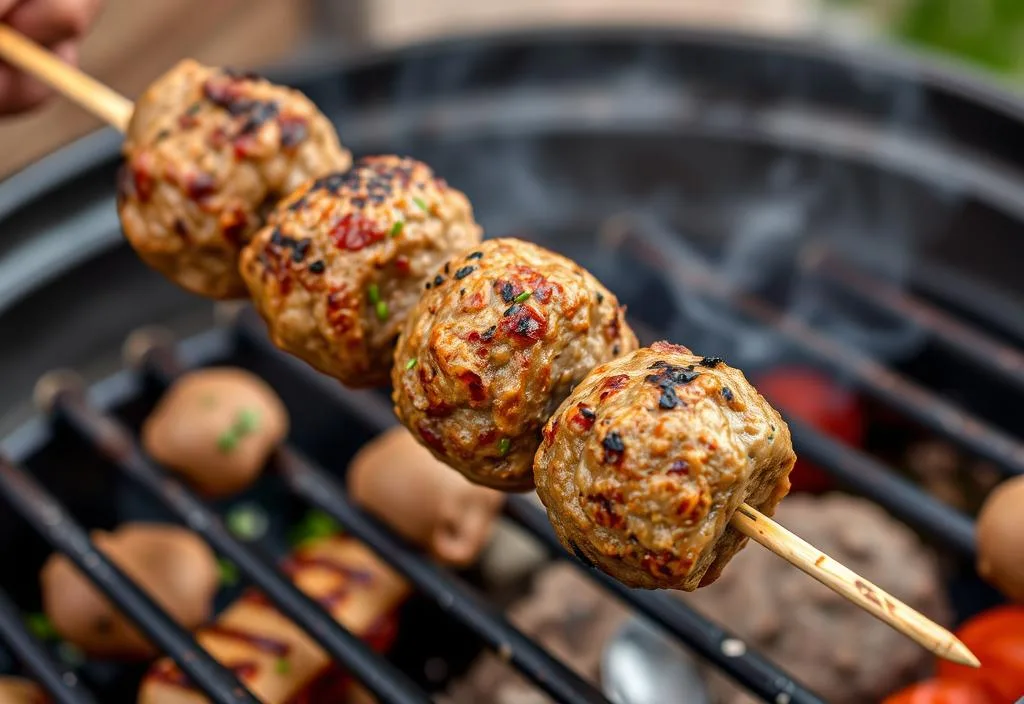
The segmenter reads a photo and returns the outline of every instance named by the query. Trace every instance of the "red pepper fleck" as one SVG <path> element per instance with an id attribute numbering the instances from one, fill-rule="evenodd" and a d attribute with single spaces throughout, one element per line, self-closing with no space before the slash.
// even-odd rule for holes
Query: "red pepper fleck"
<path id="1" fill-rule="evenodd" d="M 452 412 L 453 408 L 451 405 L 444 402 L 440 402 L 436 403 L 431 403 L 426 410 L 426 416 L 436 418 L 449 416 Z"/>
<path id="2" fill-rule="evenodd" d="M 688 355 L 692 354 L 691 350 L 683 346 L 667 342 L 668 341 L 659 341 L 651 344 L 650 349 L 656 352 L 681 354 Z"/>
<path id="3" fill-rule="evenodd" d="M 685 476 L 689 474 L 690 466 L 685 460 L 677 460 L 672 462 L 669 468 L 666 472 L 667 475 L 678 476 Z"/>
<path id="4" fill-rule="evenodd" d="M 497 438 L 497 430 L 492 428 L 478 435 L 477 441 L 479 445 L 483 446 L 492 444 Z"/>
<path id="5" fill-rule="evenodd" d="M 186 130 L 196 126 L 198 124 L 198 120 L 195 115 L 188 113 L 181 114 L 178 119 L 178 125 L 182 130 Z"/>
<path id="6" fill-rule="evenodd" d="M 421 437 L 428 446 L 440 453 L 444 453 L 444 445 L 441 436 L 434 432 L 430 427 L 423 423 L 420 423 L 417 428 Z"/>
<path id="7" fill-rule="evenodd" d="M 223 212 L 219 218 L 219 222 L 224 239 L 235 246 L 242 246 L 242 237 L 248 225 L 248 219 L 244 211 L 239 208 L 234 209 L 234 210 Z"/>
<path id="8" fill-rule="evenodd" d="M 216 182 L 213 176 L 205 172 L 193 172 L 188 175 L 186 179 L 186 192 L 189 198 L 194 201 L 202 200 L 216 192 Z"/>
<path id="9" fill-rule="evenodd" d="M 139 155 L 134 161 L 132 165 L 132 184 L 136 195 L 140 202 L 148 202 L 152 195 L 154 188 L 154 182 L 151 171 L 152 165 L 152 158 L 147 152 Z"/>
<path id="10" fill-rule="evenodd" d="M 352 328 L 354 319 L 352 312 L 352 302 L 345 289 L 341 288 L 329 292 L 327 299 L 327 315 L 328 321 L 336 331 L 342 334 Z"/>
<path id="11" fill-rule="evenodd" d="M 255 152 L 258 146 L 258 141 L 254 134 L 244 134 L 237 137 L 233 141 L 233 152 L 236 160 L 240 160 L 245 159 Z"/>
<path id="12" fill-rule="evenodd" d="M 608 377 L 603 381 L 600 387 L 601 391 L 599 397 L 602 401 L 612 394 L 624 388 L 630 377 L 625 374 L 621 374 Z"/>
<path id="13" fill-rule="evenodd" d="M 671 553 L 660 552 L 652 553 L 648 552 L 643 555 L 641 562 L 644 569 L 654 576 L 673 576 L 674 572 L 671 562 L 678 562 Z"/>
<path id="14" fill-rule="evenodd" d="M 224 145 L 228 143 L 228 135 L 226 131 L 222 126 L 218 126 L 209 134 L 208 142 L 212 149 L 221 149 Z"/>
<path id="15" fill-rule="evenodd" d="M 499 327 L 504 335 L 522 344 L 531 345 L 543 339 L 547 332 L 548 328 L 547 320 L 538 312 L 529 305 L 518 305 L 517 310 L 502 318 Z"/>
<path id="16" fill-rule="evenodd" d="M 376 223 L 357 213 L 349 213 L 340 219 L 331 229 L 328 233 L 334 243 L 338 248 L 350 251 L 358 251 L 385 238 L 387 234 L 380 230 Z"/>
<path id="17" fill-rule="evenodd" d="M 397 273 L 401 276 L 408 276 L 411 272 L 411 265 L 409 259 L 404 255 L 400 255 L 395 258 L 394 265 Z"/>
<path id="18" fill-rule="evenodd" d="M 469 391 L 471 400 L 476 403 L 481 403 L 486 400 L 486 392 L 483 386 L 480 376 L 470 371 L 460 373 L 459 378 L 467 387 Z"/>
<path id="19" fill-rule="evenodd" d="M 596 414 L 586 403 L 579 403 L 577 406 L 577 412 L 573 414 L 570 420 L 575 425 L 584 431 L 590 430 L 593 426 L 596 418 Z"/>
<path id="20" fill-rule="evenodd" d="M 473 312 L 481 310 L 485 307 L 485 302 L 484 297 L 481 292 L 477 291 L 467 298 L 462 301 L 462 309 L 468 312 Z"/>
<path id="21" fill-rule="evenodd" d="M 611 319 L 605 327 L 604 331 L 605 337 L 610 342 L 619 339 L 620 333 L 620 316 L 618 311 L 615 311 Z"/>
<path id="22" fill-rule="evenodd" d="M 626 519 L 618 513 L 613 502 L 609 497 L 600 494 L 590 497 L 591 501 L 597 504 L 593 508 L 594 517 L 597 524 L 605 528 L 616 529 L 624 528 L 626 525 Z"/>

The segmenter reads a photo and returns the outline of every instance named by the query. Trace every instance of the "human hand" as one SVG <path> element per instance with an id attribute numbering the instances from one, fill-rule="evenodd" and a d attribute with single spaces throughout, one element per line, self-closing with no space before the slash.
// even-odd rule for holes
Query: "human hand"
<path id="1" fill-rule="evenodd" d="M 80 41 L 91 25 L 102 4 L 102 0 L 0 0 L 0 22 L 7 24 L 53 52 L 62 60 L 77 66 Z M 0 62 L 0 114 L 10 114 L 22 112 L 38 105 L 48 98 L 52 92 L 50 88 L 11 65 Z"/>

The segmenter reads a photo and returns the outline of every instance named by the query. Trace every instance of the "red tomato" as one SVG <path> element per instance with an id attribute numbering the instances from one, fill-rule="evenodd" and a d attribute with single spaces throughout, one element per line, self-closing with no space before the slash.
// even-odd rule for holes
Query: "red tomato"
<path id="1" fill-rule="evenodd" d="M 940 678 L 918 683 L 910 686 L 886 698 L 882 704 L 1001 704 L 988 690 L 973 682 L 944 678 Z"/>
<path id="2" fill-rule="evenodd" d="M 977 683 L 988 688 L 995 696 L 997 702 L 1012 703 L 1024 696 L 1024 605 L 997 607 L 984 612 L 967 621 L 955 633 L 981 661 L 981 668 L 974 669 L 940 660 L 938 666 L 938 676 L 958 679 L 965 682 Z"/>
<path id="3" fill-rule="evenodd" d="M 760 393 L 786 416 L 791 416 L 848 445 L 859 446 L 863 438 L 863 416 L 858 397 L 852 392 L 844 388 L 825 374 L 811 368 L 799 367 L 779 367 L 758 378 L 755 385 Z M 804 459 L 799 459 L 790 476 L 793 491 L 821 493 L 833 488 L 834 482 L 828 474 Z"/>

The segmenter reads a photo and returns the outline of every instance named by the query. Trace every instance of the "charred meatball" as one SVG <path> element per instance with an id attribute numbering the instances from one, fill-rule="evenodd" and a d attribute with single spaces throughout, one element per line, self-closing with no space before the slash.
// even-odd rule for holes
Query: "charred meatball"
<path id="1" fill-rule="evenodd" d="M 399 331 L 435 269 L 453 254 L 479 243 L 482 229 L 474 222 L 471 205 L 463 193 L 449 186 L 422 162 L 396 156 L 378 156 L 361 159 L 349 172 L 328 175 L 307 184 L 280 204 L 264 229 L 255 236 L 242 255 L 241 270 L 258 310 L 266 321 L 276 345 L 353 388 L 386 384 Z"/>
<path id="2" fill-rule="evenodd" d="M 123 231 L 143 261 L 192 292 L 218 299 L 246 296 L 245 286 L 237 271 L 237 253 L 263 223 L 267 211 L 277 200 L 309 179 L 351 165 L 351 156 L 339 143 L 332 125 L 303 94 L 253 76 L 207 67 L 187 59 L 156 81 L 137 102 L 123 148 L 125 162 L 118 182 L 118 205 Z"/>
<path id="3" fill-rule="evenodd" d="M 779 415 L 747 381 L 742 373 L 716 358 L 696 357 L 686 348 L 662 342 L 592 370 L 546 424 L 534 467 L 537 491 L 562 544 L 630 587 L 692 590 L 712 583 L 747 539 L 727 525 L 741 503 L 746 502 L 769 516 L 789 490 L 789 474 L 795 462 L 789 430 Z"/>
<path id="4" fill-rule="evenodd" d="M 396 415 L 436 456 L 476 483 L 508 491 L 529 490 L 533 484 L 531 467 L 544 421 L 592 367 L 636 348 L 637 341 L 616 298 L 577 263 L 533 244 L 511 238 L 485 241 L 478 250 L 461 254 L 436 273 L 407 322 L 396 352 L 392 377 Z"/>

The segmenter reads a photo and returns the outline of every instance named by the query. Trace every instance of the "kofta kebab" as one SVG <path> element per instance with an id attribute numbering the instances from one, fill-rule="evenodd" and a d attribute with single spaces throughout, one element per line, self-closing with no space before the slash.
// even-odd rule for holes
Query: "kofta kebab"
<path id="1" fill-rule="evenodd" d="M 276 345 L 350 386 L 378 386 L 392 380 L 396 415 L 434 455 L 476 483 L 508 491 L 536 490 L 564 547 L 630 587 L 692 590 L 713 582 L 750 537 L 942 657 L 976 667 L 979 661 L 951 634 L 768 519 L 787 492 L 795 458 L 787 425 L 736 368 L 664 341 L 640 350 L 616 297 L 574 261 L 519 239 L 483 239 L 467 199 L 420 162 L 395 156 L 368 157 L 353 164 L 327 119 L 302 94 L 255 77 L 183 61 L 149 88 L 136 106 L 5 27 L 0 27 L 0 56 L 40 77 L 126 133 L 118 207 L 125 234 L 142 259 L 186 289 L 215 299 L 251 295 Z"/>

